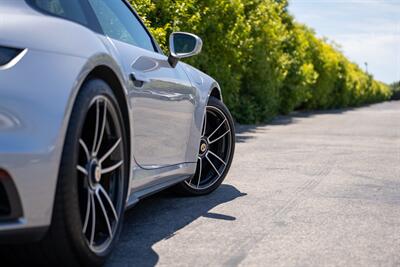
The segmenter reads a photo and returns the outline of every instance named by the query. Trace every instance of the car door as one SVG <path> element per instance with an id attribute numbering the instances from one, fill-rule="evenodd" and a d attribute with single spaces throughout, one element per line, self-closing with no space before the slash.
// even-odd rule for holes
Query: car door
<path id="1" fill-rule="evenodd" d="M 125 72 L 131 79 L 128 85 L 130 103 L 132 108 L 133 124 L 134 131 L 132 135 L 134 146 L 134 154 L 136 162 L 143 168 L 152 169 L 179 164 L 187 162 L 187 151 L 193 119 L 196 92 L 180 63 L 174 69 L 168 62 L 168 58 L 159 51 L 151 36 L 135 13 L 129 8 L 128 3 L 122 0 L 88 0 L 92 7 L 97 17 L 105 35 L 109 37 L 117 50 Z"/>

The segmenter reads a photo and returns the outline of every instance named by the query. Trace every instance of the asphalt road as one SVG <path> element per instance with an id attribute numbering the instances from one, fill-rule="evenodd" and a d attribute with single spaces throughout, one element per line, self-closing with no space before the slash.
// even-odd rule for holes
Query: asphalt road
<path id="1" fill-rule="evenodd" d="M 341 110 L 322 113 L 302 113 L 289 117 L 282 117 L 265 126 L 238 126 L 237 149 L 232 169 L 224 185 L 212 195 L 199 198 L 178 198 L 170 193 L 162 193 L 144 201 L 127 213 L 123 233 L 119 243 L 107 266 L 327 266 L 400 266 L 400 102 L 389 102 L 351 110 Z"/>

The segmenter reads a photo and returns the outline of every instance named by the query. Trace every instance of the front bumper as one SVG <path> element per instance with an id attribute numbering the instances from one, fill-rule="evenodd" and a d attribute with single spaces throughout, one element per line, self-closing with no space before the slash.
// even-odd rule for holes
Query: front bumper
<path id="1" fill-rule="evenodd" d="M 25 236 L 36 239 L 43 235 L 51 222 L 52 212 L 59 167 L 69 115 L 72 109 L 74 95 L 77 87 L 77 78 L 86 62 L 84 58 L 32 50 L 28 50 L 25 56 L 12 68 L 0 71 L 0 168 L 6 171 L 10 176 L 13 182 L 21 204 L 22 216 L 8 220 L 0 220 L 0 243 L 11 243 L 19 237 Z"/>

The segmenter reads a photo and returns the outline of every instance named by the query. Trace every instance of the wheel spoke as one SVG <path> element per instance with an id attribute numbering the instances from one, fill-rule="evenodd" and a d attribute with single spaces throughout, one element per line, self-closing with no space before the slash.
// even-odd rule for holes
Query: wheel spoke
<path id="1" fill-rule="evenodd" d="M 83 167 L 79 165 L 77 165 L 77 170 L 79 171 L 86 176 L 88 176 L 88 174 L 87 170 Z"/>
<path id="2" fill-rule="evenodd" d="M 199 173 L 197 187 L 198 189 L 200 186 L 202 174 L 202 158 L 199 158 Z"/>
<path id="3" fill-rule="evenodd" d="M 90 194 L 91 198 L 92 208 L 92 225 L 90 241 L 90 247 L 93 247 L 93 244 L 95 235 L 96 219 L 96 213 L 95 202 L 93 194 Z"/>
<path id="4" fill-rule="evenodd" d="M 226 166 L 228 164 L 223 160 L 217 155 L 211 151 L 209 151 L 207 152 L 216 158 Z"/>
<path id="5" fill-rule="evenodd" d="M 122 166 L 124 162 L 122 159 L 121 161 L 114 165 L 110 167 L 103 169 L 102 168 L 101 174 L 104 174 L 109 173 L 117 169 L 121 166 Z"/>
<path id="6" fill-rule="evenodd" d="M 92 155 L 95 155 L 95 151 L 97 143 L 98 137 L 99 126 L 100 116 L 100 101 L 98 100 L 96 100 L 96 117 L 95 130 L 94 139 L 92 147 Z"/>
<path id="7" fill-rule="evenodd" d="M 104 107 L 102 123 L 100 134 L 100 136 L 94 153 L 97 155 L 101 146 L 101 145 L 103 138 L 104 133 L 107 120 L 107 101 L 104 101 Z"/>
<path id="8" fill-rule="evenodd" d="M 115 208 L 114 205 L 111 200 L 108 194 L 103 187 L 104 186 L 99 185 L 99 192 L 101 192 L 103 194 L 107 201 L 112 211 L 115 218 L 116 222 L 118 222 L 118 216 Z"/>
<path id="9" fill-rule="evenodd" d="M 230 129 L 228 130 L 223 134 L 217 138 L 212 141 L 211 142 L 209 138 L 208 140 L 210 145 L 218 141 L 228 134 L 229 133 L 232 131 Z"/>
<path id="10" fill-rule="evenodd" d="M 81 139 L 79 139 L 79 142 L 82 147 L 84 150 L 86 157 L 89 162 L 90 159 L 90 155 L 89 150 L 87 146 L 83 140 Z"/>
<path id="11" fill-rule="evenodd" d="M 215 166 L 209 158 L 207 154 L 206 157 L 208 161 L 211 165 L 218 175 L 219 177 L 221 175 L 217 168 Z"/>
<path id="12" fill-rule="evenodd" d="M 106 222 L 110 237 L 111 239 L 113 236 L 112 227 L 109 220 L 107 212 L 105 208 L 102 200 L 100 196 L 99 195 L 99 190 L 96 190 L 96 196 L 100 205 L 102 211 Z"/>
<path id="13" fill-rule="evenodd" d="M 214 134 L 225 124 L 226 120 L 225 118 L 222 123 L 216 128 L 208 138 L 208 142 Z"/>
<path id="14" fill-rule="evenodd" d="M 202 133 L 202 137 L 204 137 L 206 133 L 207 123 L 207 111 L 204 116 L 203 125 Z"/>
<path id="15" fill-rule="evenodd" d="M 111 148 L 99 161 L 100 164 L 102 164 L 107 158 L 109 156 L 112 154 L 121 142 L 122 140 L 120 137 L 118 140 Z"/>
<path id="16" fill-rule="evenodd" d="M 91 207 L 91 193 L 90 189 L 88 189 L 87 204 L 85 219 L 83 227 L 83 233 L 86 234 L 88 224 L 89 220 L 89 218 Z"/>

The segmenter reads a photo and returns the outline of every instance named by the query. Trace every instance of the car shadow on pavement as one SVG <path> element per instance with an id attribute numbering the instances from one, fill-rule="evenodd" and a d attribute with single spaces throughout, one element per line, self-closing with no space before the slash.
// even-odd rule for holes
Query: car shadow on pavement
<path id="1" fill-rule="evenodd" d="M 241 192 L 231 185 L 223 184 L 219 189 L 210 195 L 199 197 L 179 197 L 175 194 L 169 191 L 162 192 L 154 196 L 144 200 L 126 213 L 125 218 L 124 227 L 119 241 L 111 257 L 105 266 L 155 266 L 159 260 L 159 255 L 151 248 L 159 241 L 168 239 L 174 236 L 176 232 L 201 217 L 220 220 L 233 221 L 237 218 L 227 215 L 210 212 L 212 209 L 221 204 L 226 203 L 247 195 Z"/>

